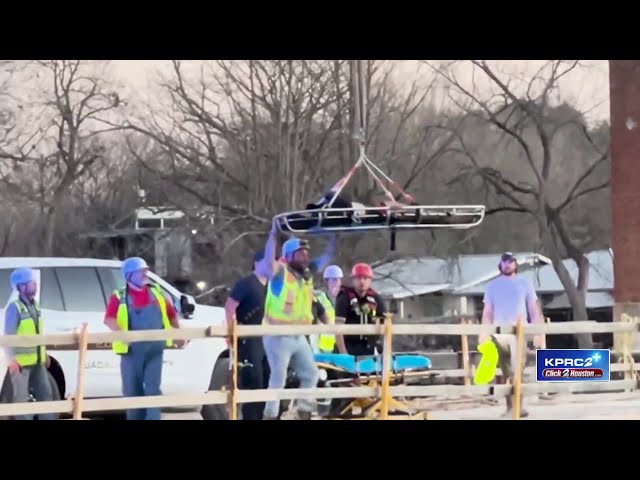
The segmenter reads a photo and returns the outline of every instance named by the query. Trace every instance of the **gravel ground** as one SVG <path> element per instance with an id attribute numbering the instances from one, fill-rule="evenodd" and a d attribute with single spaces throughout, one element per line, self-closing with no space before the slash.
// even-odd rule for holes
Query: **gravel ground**
<path id="1" fill-rule="evenodd" d="M 530 414 L 525 420 L 587 420 L 640 419 L 640 391 L 631 393 L 574 395 L 557 395 L 543 399 L 539 398 L 526 398 L 526 407 Z M 431 407 L 425 405 L 430 412 L 432 420 L 490 420 L 503 419 L 504 407 L 503 401 L 495 405 L 460 401 L 448 402 L 444 401 L 432 402 Z M 200 414 L 193 412 L 167 412 L 163 414 L 163 420 L 202 420 Z"/>

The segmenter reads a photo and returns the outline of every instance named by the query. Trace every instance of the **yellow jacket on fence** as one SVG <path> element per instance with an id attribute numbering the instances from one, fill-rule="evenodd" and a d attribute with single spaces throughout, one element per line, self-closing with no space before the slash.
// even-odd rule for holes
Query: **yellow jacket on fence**
<path id="1" fill-rule="evenodd" d="M 482 355 L 474 376 L 474 384 L 479 385 L 487 384 L 493 380 L 495 376 L 499 358 L 497 347 L 491 339 L 490 339 L 478 345 L 478 350 Z"/>

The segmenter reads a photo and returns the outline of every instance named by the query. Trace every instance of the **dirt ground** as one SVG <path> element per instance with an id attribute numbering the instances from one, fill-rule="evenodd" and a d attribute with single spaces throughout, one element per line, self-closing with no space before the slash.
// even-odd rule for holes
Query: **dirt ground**
<path id="1" fill-rule="evenodd" d="M 522 420 L 603 420 L 626 419 L 640 419 L 640 393 L 635 392 L 626 394 L 604 394 L 555 396 L 546 398 L 538 398 L 534 397 L 525 399 L 525 407 L 530 415 Z M 496 405 L 479 405 L 453 409 L 435 409 L 431 411 L 431 419 L 436 420 L 462 420 L 466 419 L 481 420 L 487 420 L 504 419 L 505 406 L 504 400 Z"/>
<path id="2" fill-rule="evenodd" d="M 528 397 L 525 406 L 530 415 L 525 420 L 589 420 L 640 419 L 640 392 L 633 393 L 565 395 L 556 395 L 544 398 Z M 421 402 L 422 406 L 429 411 L 432 420 L 489 420 L 508 419 L 503 416 L 505 410 L 504 400 L 494 405 L 469 399 L 462 399 L 453 401 L 440 400 L 436 401 Z M 162 415 L 164 420 L 202 420 L 200 413 L 185 412 L 168 412 Z"/>

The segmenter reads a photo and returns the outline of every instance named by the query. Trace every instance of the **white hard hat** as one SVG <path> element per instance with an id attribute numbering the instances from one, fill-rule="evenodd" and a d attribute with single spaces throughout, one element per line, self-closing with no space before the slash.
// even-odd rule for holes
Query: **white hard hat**
<path id="1" fill-rule="evenodd" d="M 323 276 L 324 280 L 329 279 L 343 278 L 343 273 L 340 267 L 336 265 L 329 265 L 325 270 Z"/>

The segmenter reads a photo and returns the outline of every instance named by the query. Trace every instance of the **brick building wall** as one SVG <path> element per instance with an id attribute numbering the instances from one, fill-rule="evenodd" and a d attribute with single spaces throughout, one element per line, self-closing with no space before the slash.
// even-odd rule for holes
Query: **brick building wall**
<path id="1" fill-rule="evenodd" d="M 640 61 L 609 61 L 610 89 L 611 157 L 612 244 L 614 255 L 614 321 L 620 319 L 620 315 L 624 313 L 633 316 L 640 316 Z"/>

